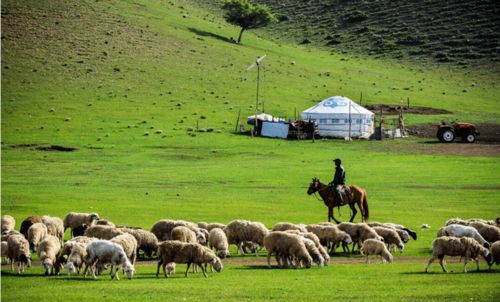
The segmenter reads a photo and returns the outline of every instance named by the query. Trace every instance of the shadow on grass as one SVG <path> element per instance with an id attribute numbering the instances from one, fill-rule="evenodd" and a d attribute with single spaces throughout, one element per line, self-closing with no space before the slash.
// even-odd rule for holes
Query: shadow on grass
<path id="1" fill-rule="evenodd" d="M 500 271 L 494 270 L 483 270 L 477 271 L 474 269 L 464 273 L 462 269 L 456 272 L 448 269 L 448 273 L 443 272 L 441 269 L 433 271 L 425 272 L 424 267 L 421 271 L 405 272 L 400 272 L 400 274 L 405 275 L 444 275 L 451 274 L 455 275 L 460 274 L 495 274 L 499 272 Z"/>
<path id="2" fill-rule="evenodd" d="M 225 37 L 220 35 L 205 31 L 190 27 L 188 27 L 188 30 L 194 33 L 199 36 L 205 37 L 209 37 L 213 38 L 226 42 L 235 44 L 236 43 L 234 39 Z"/>

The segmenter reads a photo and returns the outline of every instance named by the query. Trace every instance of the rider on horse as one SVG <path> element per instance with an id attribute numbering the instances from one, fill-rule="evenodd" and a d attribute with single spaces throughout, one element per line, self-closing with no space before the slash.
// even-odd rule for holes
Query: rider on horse
<path id="1" fill-rule="evenodd" d="M 345 204 L 349 201 L 344 198 L 345 196 L 347 199 L 347 188 L 345 185 L 345 170 L 341 164 L 341 159 L 337 157 L 334 161 L 336 167 L 333 179 L 329 184 L 335 196 L 340 202 L 341 205 Z"/>

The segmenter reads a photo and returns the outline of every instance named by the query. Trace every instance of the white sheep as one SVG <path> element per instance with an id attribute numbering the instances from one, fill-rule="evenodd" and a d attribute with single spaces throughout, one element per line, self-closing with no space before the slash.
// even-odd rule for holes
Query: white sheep
<path id="1" fill-rule="evenodd" d="M 42 216 L 42 220 L 44 224 L 45 224 L 47 228 L 48 234 L 54 236 L 58 238 L 61 244 L 64 242 L 64 225 L 62 219 L 61 219 L 57 217 L 46 216 Z"/>
<path id="2" fill-rule="evenodd" d="M 285 232 L 294 234 L 299 235 L 312 241 L 313 241 L 316 247 L 320 253 L 324 260 L 324 265 L 326 266 L 328 265 L 330 261 L 330 257 L 328 253 L 325 248 L 321 245 L 320 238 L 319 240 L 318 236 L 311 232 L 301 232 L 297 230 L 289 230 L 285 231 Z M 346 233 L 342 231 L 341 231 L 339 232 Z"/>
<path id="3" fill-rule="evenodd" d="M 171 232 L 170 239 L 173 240 L 178 240 L 182 242 L 195 243 L 197 242 L 197 236 L 195 232 L 184 226 L 178 226 L 174 228 L 173 228 Z"/>
<path id="4" fill-rule="evenodd" d="M 64 266 L 66 269 L 68 277 L 74 272 L 76 271 L 78 276 L 80 273 L 82 267 L 84 263 L 85 256 L 87 255 L 86 249 L 87 245 L 86 243 L 73 243 L 71 246 L 71 250 L 70 255 L 66 256 L 67 260 Z"/>
<path id="5" fill-rule="evenodd" d="M 336 225 L 328 223 L 322 224 L 312 224 L 305 227 L 308 232 L 312 232 L 318 237 L 320 241 L 324 242 L 325 246 L 330 249 L 331 252 L 335 252 L 337 245 L 342 244 L 345 250 L 348 244 L 352 243 L 352 239 L 349 234 L 339 229 Z"/>
<path id="6" fill-rule="evenodd" d="M 301 232 L 306 233 L 307 231 L 306 226 L 301 224 L 298 225 L 296 224 L 285 222 L 281 222 L 276 224 L 275 224 L 272 229 L 272 231 L 282 231 L 293 230 L 297 230 Z"/>
<path id="7" fill-rule="evenodd" d="M 36 252 L 39 244 L 47 235 L 48 237 L 48 230 L 45 224 L 41 223 L 33 223 L 28 230 L 28 235 L 27 239 L 30 244 L 31 249 Z"/>
<path id="8" fill-rule="evenodd" d="M 362 242 L 368 239 L 375 239 L 383 242 L 383 238 L 379 235 L 369 226 L 365 223 L 361 223 L 357 224 L 348 222 L 338 224 L 338 228 L 343 231 L 344 231 L 350 235 L 352 239 L 353 243 L 352 249 L 353 253 L 356 243 L 360 248 Z"/>
<path id="9" fill-rule="evenodd" d="M 84 276 L 85 278 L 88 268 L 90 267 L 93 278 L 96 279 L 95 270 L 95 265 L 98 261 L 101 264 L 109 263 L 112 265 L 110 274 L 112 279 L 120 280 L 117 271 L 119 270 L 119 266 L 123 266 L 124 271 L 128 279 L 132 279 L 135 270 L 121 246 L 107 240 L 97 240 L 88 244 L 86 248 L 87 255 L 85 257 L 85 265 Z M 112 270 L 116 267 L 115 271 Z"/>
<path id="10" fill-rule="evenodd" d="M 243 255 L 245 254 L 242 247 L 243 242 L 248 241 L 255 243 L 262 247 L 263 245 L 264 238 L 269 232 L 265 225 L 259 222 L 255 222 L 243 220 L 235 220 L 231 222 L 224 228 L 229 244 L 233 244 L 237 245 L 239 253 Z M 258 251 L 255 251 L 256 257 Z"/>
<path id="11" fill-rule="evenodd" d="M 1 218 L 1 232 L 2 234 L 7 233 L 15 229 L 15 225 L 16 223 L 14 217 L 13 217 L 9 215 L 2 215 Z"/>
<path id="12" fill-rule="evenodd" d="M 390 251 L 392 246 L 397 247 L 402 254 L 404 250 L 404 244 L 397 232 L 393 229 L 383 227 L 379 227 L 377 226 L 372 228 L 375 230 L 377 234 L 383 237 L 384 241 L 384 242 L 388 247 Z"/>
<path id="13" fill-rule="evenodd" d="M 489 264 L 489 268 L 490 270 L 493 263 L 494 263 L 499 266 L 500 262 L 500 241 L 496 241 L 491 245 L 492 261 L 490 265 Z"/>
<path id="14" fill-rule="evenodd" d="M 218 228 L 213 228 L 209 233 L 208 241 L 209 243 L 209 248 L 214 249 L 215 249 L 216 253 L 220 258 L 224 258 L 230 256 L 230 254 L 228 246 L 229 246 L 228 241 L 226 235 L 222 229 Z"/>
<path id="15" fill-rule="evenodd" d="M 84 236 L 97 238 L 102 239 L 110 240 L 116 236 L 124 234 L 124 232 L 117 228 L 112 227 L 104 225 L 93 225 L 85 230 Z"/>
<path id="16" fill-rule="evenodd" d="M 45 275 L 54 274 L 54 264 L 56 260 L 56 256 L 61 248 L 61 244 L 58 238 L 49 234 L 47 237 L 40 242 L 37 252 L 40 260 L 45 270 Z"/>
<path id="17" fill-rule="evenodd" d="M 65 242 L 62 247 L 58 255 L 54 264 L 54 269 L 56 274 L 60 274 L 59 273 L 64 267 L 66 263 L 67 265 L 68 258 L 75 244 L 83 243 L 85 247 L 88 242 L 97 240 L 98 239 L 84 236 L 77 236 Z"/>
<path id="18" fill-rule="evenodd" d="M 74 229 L 83 225 L 85 225 L 89 227 L 93 225 L 96 221 L 100 219 L 98 214 L 96 213 L 82 213 L 70 212 L 65 216 L 63 224 L 64 224 L 64 232 L 68 227 L 69 229 L 70 227 L 72 235 Z"/>
<path id="19" fill-rule="evenodd" d="M 185 275 L 187 278 L 190 265 L 193 264 L 200 266 L 205 277 L 207 277 L 206 270 L 203 264 L 210 264 L 219 273 L 222 269 L 222 263 L 219 257 L 218 258 L 212 250 L 197 243 L 187 243 L 174 240 L 160 242 L 158 248 L 158 258 L 159 258 L 156 275 L 158 278 L 160 267 L 163 267 L 165 277 L 168 278 L 168 275 L 165 268 L 166 268 L 167 264 L 174 262 L 180 264 L 182 263 L 187 264 Z"/>
<path id="20" fill-rule="evenodd" d="M 24 272 L 24 265 L 26 264 L 27 268 L 31 266 L 31 259 L 30 254 L 29 243 L 22 234 L 18 235 L 13 235 L 8 238 L 7 243 L 7 259 L 11 264 L 11 271 L 15 270 L 14 269 L 14 262 L 17 261 L 18 263 L 18 273 Z"/>
<path id="21" fill-rule="evenodd" d="M 368 239 L 364 241 L 363 242 L 360 251 L 361 254 L 366 256 L 366 263 L 369 263 L 369 260 L 368 256 L 371 255 L 380 255 L 382 259 L 382 263 L 387 262 L 385 261 L 392 263 L 393 261 L 393 257 L 388 250 L 384 242 L 380 241 L 376 239 Z"/>
<path id="22" fill-rule="evenodd" d="M 382 227 L 390 229 L 396 231 L 402 241 L 406 244 L 409 240 L 410 236 L 410 231 L 412 234 L 412 238 L 416 239 L 417 237 L 416 232 L 410 230 L 401 225 L 390 223 L 371 222 L 366 224 L 371 227 Z"/>
<path id="23" fill-rule="evenodd" d="M 294 259 L 296 261 L 295 266 L 297 269 L 301 263 L 305 263 L 306 268 L 310 268 L 313 261 L 304 243 L 303 237 L 291 233 L 279 231 L 273 231 L 264 237 L 264 246 L 268 252 L 267 259 L 268 265 L 270 268 L 270 259 L 272 255 L 275 255 L 279 267 L 289 267 L 288 263 L 290 259 Z"/>
<path id="24" fill-rule="evenodd" d="M 316 246 L 316 245 L 313 241 L 302 236 L 301 236 L 305 246 L 308 252 L 312 259 L 319 267 L 323 267 L 325 264 L 325 260 L 322 254 Z"/>
<path id="25" fill-rule="evenodd" d="M 437 233 L 438 237 L 446 236 L 463 237 L 469 237 L 474 239 L 484 246 L 485 248 L 489 248 L 489 244 L 479 233 L 476 229 L 472 227 L 459 224 L 451 224 L 439 229 Z"/>
<path id="26" fill-rule="evenodd" d="M 452 256 L 460 256 L 464 258 L 464 272 L 467 272 L 466 267 L 468 259 L 475 260 L 477 267 L 478 272 L 479 270 L 478 256 L 483 256 L 489 266 L 492 262 L 492 256 L 489 250 L 483 246 L 480 245 L 475 239 L 468 237 L 459 237 L 444 236 L 438 238 L 433 241 L 432 256 L 425 269 L 427 273 L 431 264 L 436 258 L 440 260 L 440 264 L 444 272 L 448 272 L 444 266 L 443 261 L 445 255 Z"/>

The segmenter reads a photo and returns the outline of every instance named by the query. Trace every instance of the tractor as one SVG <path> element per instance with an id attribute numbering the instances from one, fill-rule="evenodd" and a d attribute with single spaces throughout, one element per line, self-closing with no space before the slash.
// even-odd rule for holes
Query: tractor
<path id="1" fill-rule="evenodd" d="M 438 126 L 437 137 L 441 142 L 445 143 L 449 143 L 453 142 L 456 137 L 461 137 L 464 142 L 470 143 L 474 143 L 479 133 L 476 129 L 475 125 L 468 123 L 459 122 L 455 121 L 451 125 L 447 125 L 443 120 Z"/>

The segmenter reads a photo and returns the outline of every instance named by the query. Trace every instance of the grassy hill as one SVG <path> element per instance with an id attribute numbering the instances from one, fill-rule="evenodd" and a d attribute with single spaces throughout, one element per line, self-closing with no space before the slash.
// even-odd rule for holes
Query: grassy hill
<path id="1" fill-rule="evenodd" d="M 363 91 L 363 104 L 398 104 L 401 97 L 411 97 L 412 104 L 447 109 L 453 114 L 435 116 L 407 115 L 408 124 L 435 123 L 443 118 L 498 123 L 498 78 L 494 70 L 463 72 L 456 68 L 397 62 L 267 40 L 265 31 L 246 32 L 241 46 L 228 41 L 239 30 L 191 1 L 133 0 L 91 1 L 9 1 L 2 1 L 2 205 L 2 214 L 12 214 L 19 223 L 29 214 L 63 216 L 69 211 L 94 212 L 117 223 L 149 228 L 160 218 L 229 222 L 237 218 L 261 221 L 270 227 L 280 221 L 312 223 L 325 220 L 327 212 L 323 204 L 305 193 L 311 177 L 317 176 L 328 182 L 333 170 L 331 158 L 343 157 L 349 182 L 367 188 L 372 220 L 399 222 L 416 229 L 425 222 L 432 226 L 431 231 L 419 230 L 419 240 L 410 242 L 402 256 L 415 258 L 414 262 L 385 266 L 334 264 L 323 270 L 267 270 L 264 265 L 244 265 L 259 258 L 234 256 L 235 263 L 204 281 L 199 274 L 184 280 L 180 273 L 168 280 L 154 278 L 155 264 L 138 264 L 138 277 L 129 282 L 84 282 L 82 278 L 40 277 L 41 267 L 31 268 L 23 279 L 9 274 L 9 269 L 2 266 L 2 299 L 19 301 L 106 297 L 110 300 L 121 300 L 188 297 L 194 300 L 304 300 L 313 295 L 315 300 L 331 300 L 331 278 L 342 275 L 349 285 L 338 296 L 342 298 L 381 301 L 415 298 L 425 300 L 451 300 L 481 296 L 486 300 L 498 296 L 498 274 L 453 274 L 454 282 L 442 274 L 420 275 L 437 227 L 452 216 L 496 218 L 499 208 L 498 152 L 488 156 L 462 156 L 451 150 L 469 151 L 478 146 L 457 144 L 443 145 L 417 137 L 399 141 L 284 141 L 233 134 L 239 110 L 243 118 L 255 112 L 255 70 L 245 73 L 245 68 L 266 51 L 263 91 L 267 112 L 288 117 L 331 95 L 343 94 L 356 100 Z M 206 297 L 210 288 L 220 289 L 224 295 Z M 72 152 L 57 151 L 52 145 L 75 148 Z M 341 219 L 346 221 L 350 211 L 343 207 Z M 359 275 L 369 276 L 367 283 L 359 284 Z M 396 284 L 390 278 L 375 283 L 387 275 L 401 280 Z M 215 130 L 197 133 L 196 127 Z M 316 280 L 315 286 L 308 287 L 308 280 Z M 458 272 L 460 264 L 450 264 Z M 464 284 L 478 285 L 469 290 Z"/>
<path id="2" fill-rule="evenodd" d="M 489 66 L 493 65 L 497 73 L 500 71 L 500 33 L 494 28 L 500 21 L 500 9 L 495 1 L 488 0 L 466 1 L 462 0 L 442 1 L 431 0 L 427 1 L 366 1 L 322 0 L 300 1 L 289 0 L 279 1 L 269 1 L 264 0 L 256 2 L 268 4 L 279 15 L 282 22 L 271 29 L 278 37 L 292 39 L 298 43 L 311 43 L 329 48 L 336 51 L 345 51 L 372 55 L 370 56 L 448 63 L 465 67 Z"/>

